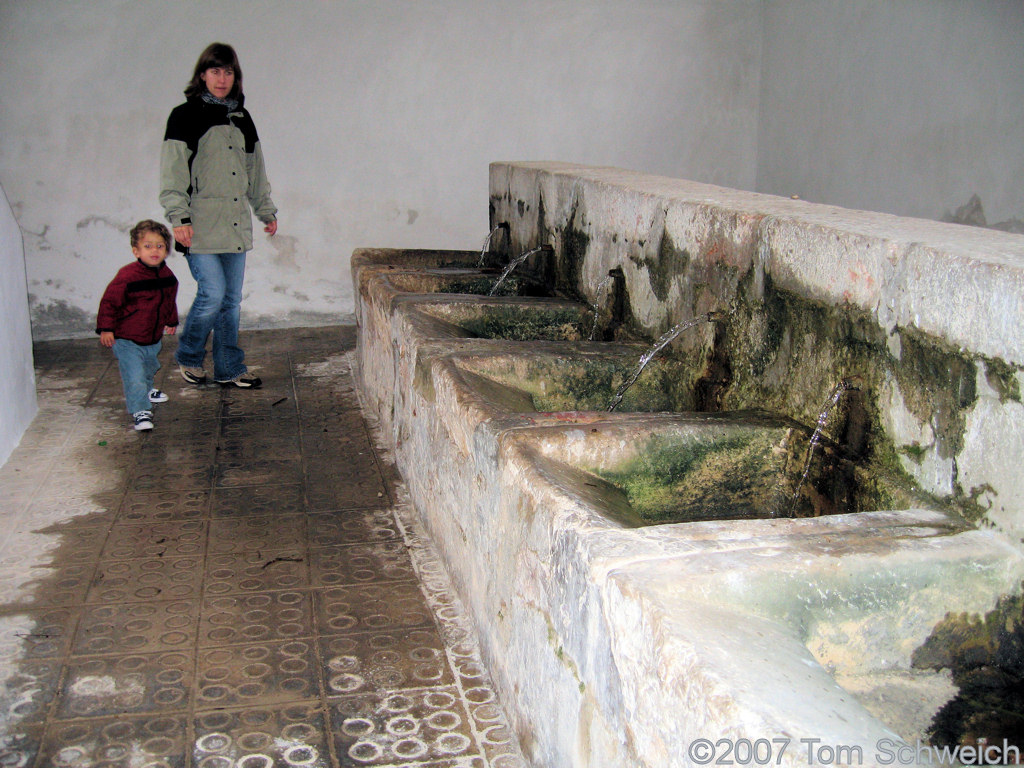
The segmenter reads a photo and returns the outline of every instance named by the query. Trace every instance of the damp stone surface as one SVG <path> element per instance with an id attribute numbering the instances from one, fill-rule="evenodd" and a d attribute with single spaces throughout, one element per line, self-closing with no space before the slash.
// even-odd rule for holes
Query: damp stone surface
<path id="1" fill-rule="evenodd" d="M 1024 357 L 1024 238 L 1010 234 L 830 207 L 621 170 L 559 163 L 497 162 L 490 167 L 490 234 L 484 253 L 366 248 L 351 256 L 356 297 L 358 386 L 396 460 L 417 517 L 429 533 L 478 632 L 483 655 L 530 763 L 539 766 L 693 766 L 755 757 L 721 750 L 758 746 L 757 760 L 785 766 L 935 764 L 940 750 L 990 748 L 987 759 L 1015 762 L 1024 714 L 1018 695 L 1024 524 L 1020 386 Z M 495 301 L 480 290 L 514 264 L 508 294 Z M 623 385 L 646 362 L 634 385 Z"/>
<path id="2" fill-rule="evenodd" d="M 158 384 L 171 398 L 155 408 L 155 430 L 137 434 L 124 413 L 116 360 L 94 340 L 43 342 L 34 349 L 40 413 L 0 472 L 4 528 L 0 536 L 0 764 L 21 768 L 156 767 L 174 768 L 408 766 L 443 768 L 516 768 L 527 765 L 480 655 L 476 637 L 433 547 L 413 513 L 390 459 L 361 410 L 350 372 L 353 326 L 244 333 L 249 362 L 265 383 L 257 392 L 199 389 L 183 383 L 172 363 L 173 339 L 165 344 Z"/>

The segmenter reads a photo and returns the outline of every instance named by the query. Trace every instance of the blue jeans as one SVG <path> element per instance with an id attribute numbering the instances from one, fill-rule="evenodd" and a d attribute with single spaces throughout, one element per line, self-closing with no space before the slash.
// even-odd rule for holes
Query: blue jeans
<path id="1" fill-rule="evenodd" d="M 244 352 L 238 345 L 239 322 L 246 253 L 201 254 L 195 253 L 185 254 L 190 270 L 197 283 L 197 293 L 180 334 L 175 360 L 179 365 L 202 368 L 206 353 L 206 341 L 213 332 L 212 352 L 215 381 L 228 381 L 248 372 L 244 362 Z"/>
<path id="2" fill-rule="evenodd" d="M 159 341 L 151 345 L 140 345 L 129 340 L 117 338 L 114 342 L 113 351 L 118 361 L 128 413 L 132 414 L 142 411 L 151 411 L 152 407 L 147 394 L 152 389 L 155 375 L 162 365 L 157 358 L 163 344 Z"/>

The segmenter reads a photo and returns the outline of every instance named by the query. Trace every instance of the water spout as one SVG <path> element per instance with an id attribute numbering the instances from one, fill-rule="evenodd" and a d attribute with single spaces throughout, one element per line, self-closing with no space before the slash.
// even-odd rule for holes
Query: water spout
<path id="1" fill-rule="evenodd" d="M 514 269 L 527 260 L 530 256 L 543 250 L 546 246 L 539 246 L 524 252 L 514 260 L 510 261 L 489 292 L 488 296 L 493 296 Z"/>
<path id="2" fill-rule="evenodd" d="M 499 230 L 504 229 L 508 230 L 510 225 L 506 222 L 501 222 L 494 227 L 487 235 L 483 242 L 477 266 L 481 268 L 484 264 L 485 258 L 490 246 L 491 241 L 493 237 Z"/>
<path id="3" fill-rule="evenodd" d="M 838 403 L 842 395 L 848 391 L 858 389 L 849 379 L 842 379 L 833 389 L 823 406 L 819 414 L 816 425 L 811 437 L 802 474 L 795 488 L 790 507 L 790 517 L 794 517 L 800 493 L 809 473 L 812 460 L 816 449 L 820 441 L 829 416 Z"/>
<path id="4" fill-rule="evenodd" d="M 684 331 L 699 324 L 713 322 L 720 318 L 717 312 L 709 312 L 700 316 L 681 322 L 662 335 L 649 350 L 642 355 L 636 368 L 631 376 L 621 385 L 607 408 L 607 412 L 612 412 L 620 404 L 626 391 L 635 383 L 646 366 L 659 352 Z"/>

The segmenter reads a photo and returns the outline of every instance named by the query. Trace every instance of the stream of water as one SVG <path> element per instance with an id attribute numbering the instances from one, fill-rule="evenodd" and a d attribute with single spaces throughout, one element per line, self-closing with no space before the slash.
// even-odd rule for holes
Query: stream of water
<path id="1" fill-rule="evenodd" d="M 510 262 L 506 267 L 492 287 L 487 296 L 493 296 L 499 288 L 515 268 L 522 264 L 530 256 L 542 250 L 544 246 L 538 246 L 523 253 L 518 257 Z"/>
<path id="2" fill-rule="evenodd" d="M 809 474 L 811 463 L 816 449 L 819 444 L 829 416 L 836 406 L 844 393 L 857 388 L 848 380 L 842 379 L 833 389 L 823 406 L 819 414 L 816 425 L 811 437 L 802 474 L 793 494 L 790 506 L 790 517 L 794 516 L 801 491 Z"/>
<path id="3" fill-rule="evenodd" d="M 703 315 L 681 322 L 662 335 L 649 350 L 642 355 L 636 368 L 630 377 L 621 384 L 606 410 L 611 413 L 621 402 L 625 393 L 637 380 L 644 369 L 653 358 L 672 341 L 684 331 L 699 324 L 715 321 L 719 316 L 714 312 L 709 312 Z"/>
<path id="4" fill-rule="evenodd" d="M 492 239 L 493 237 L 501 227 L 501 225 L 497 225 L 491 230 L 486 237 L 483 242 L 479 259 L 477 265 L 478 267 L 482 267 Z"/>

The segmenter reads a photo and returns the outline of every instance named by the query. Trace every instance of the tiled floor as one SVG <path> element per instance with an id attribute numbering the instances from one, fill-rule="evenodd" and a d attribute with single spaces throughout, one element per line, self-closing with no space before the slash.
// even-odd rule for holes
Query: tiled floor
<path id="1" fill-rule="evenodd" d="M 93 340 L 43 343 L 36 350 L 40 413 L 0 475 L 0 766 L 270 768 L 274 766 L 405 766 L 511 768 L 526 765 L 496 700 L 467 621 L 428 542 L 420 535 L 393 471 L 373 442 L 358 406 L 349 367 L 353 326 L 245 333 L 247 353 L 266 385 L 259 391 L 202 390 L 183 383 L 170 361 L 175 341 L 168 336 L 158 383 L 172 398 L 155 409 L 156 429 L 140 434 L 128 427 L 115 360 Z"/>

